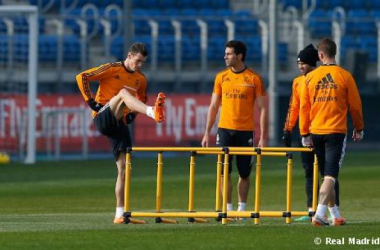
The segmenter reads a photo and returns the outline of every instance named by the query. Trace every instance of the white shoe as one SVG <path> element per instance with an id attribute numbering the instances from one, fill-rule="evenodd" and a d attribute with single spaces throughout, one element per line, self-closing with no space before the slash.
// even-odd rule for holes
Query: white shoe
<path id="1" fill-rule="evenodd" d="M 325 217 L 320 217 L 317 215 L 316 215 L 312 218 L 312 222 L 314 226 L 329 226 L 329 222 L 327 218 Z"/>

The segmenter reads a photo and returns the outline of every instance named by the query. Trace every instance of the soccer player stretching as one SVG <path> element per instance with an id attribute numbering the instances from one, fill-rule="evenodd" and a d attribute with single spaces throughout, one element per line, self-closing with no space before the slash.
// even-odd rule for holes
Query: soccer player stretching
<path id="1" fill-rule="evenodd" d="M 116 210 L 114 223 L 123 223 L 124 203 L 125 165 L 126 149 L 132 146 L 130 132 L 128 126 L 134 119 L 138 113 L 143 113 L 160 123 L 164 120 L 164 109 L 165 97 L 163 93 L 159 93 L 154 107 L 146 106 L 147 97 L 146 93 L 147 83 L 145 75 L 140 72 L 142 66 L 146 60 L 147 56 L 147 51 L 143 43 L 134 43 L 129 49 L 127 57 L 124 62 L 107 63 L 95 68 L 89 69 L 78 74 L 76 78 L 79 88 L 85 100 L 93 111 L 93 118 L 94 124 L 98 131 L 109 139 L 113 152 L 118 172 L 115 188 L 116 202 Z M 90 81 L 98 81 L 99 85 L 94 99 L 89 86 Z"/>

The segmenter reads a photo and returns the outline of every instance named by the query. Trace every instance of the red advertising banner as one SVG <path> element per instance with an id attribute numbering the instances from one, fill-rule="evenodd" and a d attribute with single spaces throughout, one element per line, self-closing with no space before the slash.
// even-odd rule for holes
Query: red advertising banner
<path id="1" fill-rule="evenodd" d="M 92 122 L 91 111 L 80 95 L 39 95 L 37 102 L 37 129 L 35 133 L 37 140 L 37 151 L 42 153 L 51 150 L 58 138 L 61 152 L 81 152 L 84 134 L 87 136 L 89 152 L 110 152 L 110 147 L 107 139 L 96 130 Z M 160 124 L 156 123 L 150 118 L 140 113 L 135 120 L 131 133 L 135 146 L 200 146 L 206 125 L 207 113 L 211 97 L 209 94 L 168 94 L 166 100 L 166 120 Z M 22 138 L 26 133 L 25 117 L 26 113 L 26 97 L 21 95 L 10 95 L 1 94 L 0 99 L 0 150 L 18 150 L 20 143 L 24 143 Z M 156 95 L 149 95 L 148 105 L 153 105 Z M 212 130 L 212 135 L 216 135 L 217 127 L 217 121 Z M 256 143 L 260 126 L 256 124 Z M 256 111 L 256 123 L 260 120 Z M 212 145 L 216 138 L 212 138 Z"/>
<path id="2" fill-rule="evenodd" d="M 56 141 L 59 141 L 60 152 L 81 152 L 84 135 L 86 135 L 90 151 L 100 151 L 109 150 L 108 141 L 97 132 L 92 122 L 91 111 L 83 100 L 80 95 L 39 95 L 37 101 L 36 128 L 35 135 L 37 152 L 46 152 L 55 151 Z M 27 98 L 23 95 L 16 95 L 0 94 L 0 149 L 10 153 L 17 153 L 25 147 L 27 130 L 26 118 L 27 114 Z"/>

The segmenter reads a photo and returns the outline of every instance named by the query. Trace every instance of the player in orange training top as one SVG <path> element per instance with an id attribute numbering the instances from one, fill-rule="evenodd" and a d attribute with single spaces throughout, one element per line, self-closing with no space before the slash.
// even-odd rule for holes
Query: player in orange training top
<path id="1" fill-rule="evenodd" d="M 230 41 L 226 44 L 224 60 L 228 68 L 218 73 L 215 78 L 214 88 L 207 116 L 206 127 L 205 133 L 201 143 L 203 147 L 208 147 L 210 143 L 210 131 L 215 121 L 220 105 L 221 110 L 216 142 L 216 146 L 229 146 L 250 147 L 254 147 L 254 105 L 256 100 L 260 111 L 260 125 L 261 131 L 260 140 L 258 146 L 265 146 L 266 142 L 266 111 L 264 103 L 265 89 L 262 77 L 251 69 L 247 68 L 244 63 L 247 51 L 246 45 L 240 41 Z M 239 173 L 238 190 L 238 211 L 245 211 L 248 192 L 250 185 L 250 175 L 252 167 L 251 156 L 236 156 L 237 168 Z M 232 191 L 231 177 L 229 176 L 227 211 L 233 210 L 231 201 Z M 231 173 L 232 165 L 231 166 L 232 158 L 230 155 L 229 173 Z"/>
<path id="2" fill-rule="evenodd" d="M 115 189 L 116 201 L 116 210 L 114 223 L 123 223 L 124 203 L 125 163 L 126 149 L 132 146 L 131 138 L 128 124 L 132 122 L 138 113 L 146 114 L 157 122 L 164 122 L 164 109 L 165 97 L 163 93 L 159 93 L 154 107 L 146 106 L 147 97 L 146 93 L 147 83 L 145 75 L 139 71 L 145 62 L 148 54 L 145 45 L 141 43 L 135 43 L 130 46 L 127 57 L 123 62 L 107 63 L 102 65 L 82 72 L 76 76 L 77 83 L 84 98 L 93 111 L 92 113 L 95 126 L 100 133 L 108 137 L 112 148 L 118 172 Z M 95 98 L 91 92 L 89 85 L 91 81 L 98 81 L 99 84 Z"/>
<path id="3" fill-rule="evenodd" d="M 347 123 L 347 115 L 349 111 L 351 115 L 354 127 L 353 135 L 352 137 L 354 141 L 359 141 L 363 139 L 364 131 L 363 133 L 364 125 L 362 113 L 362 105 L 360 96 L 355 81 L 350 73 L 336 65 L 335 57 L 337 49 L 335 42 L 328 38 L 323 38 L 319 43 L 317 48 L 319 58 L 323 65 L 306 75 L 305 84 L 302 89 L 300 99 L 300 133 L 302 137 L 302 144 L 307 147 L 314 146 L 320 168 L 324 169 L 324 178 L 319 193 L 319 202 L 316 213 L 311 222 L 317 226 L 330 225 L 325 215 L 328 208 L 333 221 L 333 225 L 345 225 L 346 219 L 342 217 L 335 203 L 335 192 L 334 187 L 344 156 L 346 143 Z"/>

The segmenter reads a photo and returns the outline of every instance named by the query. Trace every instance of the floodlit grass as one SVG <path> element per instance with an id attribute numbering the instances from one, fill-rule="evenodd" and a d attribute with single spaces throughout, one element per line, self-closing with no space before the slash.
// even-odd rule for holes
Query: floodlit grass
<path id="1" fill-rule="evenodd" d="M 309 223 L 294 222 L 287 226 L 282 218 L 262 218 L 259 225 L 254 225 L 251 220 L 230 223 L 224 226 L 212 219 L 206 224 L 189 224 L 186 219 L 179 219 L 180 224 L 155 224 L 153 219 L 146 219 L 149 223 L 145 225 L 114 225 L 112 221 L 115 207 L 114 190 L 116 168 L 112 160 L 86 161 L 41 162 L 34 166 L 27 166 L 14 163 L 7 165 L 0 165 L 0 249 L 307 249 L 334 248 L 338 246 L 325 245 L 325 241 L 328 237 L 336 239 L 346 238 L 343 249 L 352 248 L 379 249 L 380 245 L 353 245 L 348 243 L 349 237 L 375 239 L 380 237 L 380 196 L 378 192 L 380 181 L 380 153 L 368 152 L 348 152 L 340 175 L 341 195 L 341 211 L 348 221 L 347 226 L 337 227 L 315 228 Z M 168 158 L 164 156 L 162 208 L 167 211 L 186 211 L 188 207 L 188 174 L 189 157 Z M 155 207 L 156 172 L 156 158 L 134 158 L 132 164 L 131 211 L 154 211 Z M 263 158 L 262 173 L 261 209 L 283 211 L 285 208 L 286 158 Z M 215 207 L 215 157 L 198 156 L 196 166 L 194 208 L 198 211 L 213 211 Z M 293 210 L 305 210 L 304 174 L 297 155 L 293 172 L 292 205 Z M 234 183 L 233 200 L 235 208 L 237 203 L 236 185 L 237 175 L 235 166 L 232 179 Z M 253 209 L 254 184 L 252 180 L 248 203 L 249 208 Z M 322 238 L 322 244 L 318 246 L 313 243 L 316 237 Z"/>

